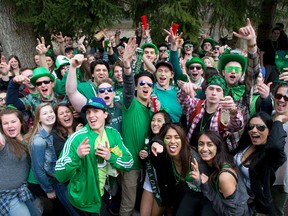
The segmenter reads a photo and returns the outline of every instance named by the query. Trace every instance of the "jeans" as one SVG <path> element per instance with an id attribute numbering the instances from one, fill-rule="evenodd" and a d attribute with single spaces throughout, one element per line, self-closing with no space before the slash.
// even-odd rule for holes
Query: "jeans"
<path id="1" fill-rule="evenodd" d="M 9 215 L 14 216 L 29 216 L 31 215 L 27 206 L 25 203 L 21 202 L 20 201 L 16 196 L 10 203 L 9 208 L 10 208 Z"/>
<path id="2" fill-rule="evenodd" d="M 55 182 L 54 187 L 56 194 L 57 198 L 59 199 L 62 204 L 66 209 L 69 214 L 75 216 L 79 216 L 78 212 L 76 210 L 72 205 L 69 200 L 68 197 L 67 185 L 66 184 L 56 183 Z"/>
<path id="3" fill-rule="evenodd" d="M 24 203 L 27 205 L 27 206 L 30 212 L 31 216 L 42 216 L 43 212 L 43 206 L 41 202 L 40 197 L 39 199 L 38 197 L 33 200 L 29 200 Z"/>

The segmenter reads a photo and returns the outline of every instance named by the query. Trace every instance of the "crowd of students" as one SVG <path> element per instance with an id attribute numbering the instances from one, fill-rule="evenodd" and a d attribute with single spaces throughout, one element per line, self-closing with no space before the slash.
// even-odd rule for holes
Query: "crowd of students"
<path id="1" fill-rule="evenodd" d="M 114 215 L 131 216 L 137 209 L 141 216 L 159 215 L 283 215 L 288 196 L 287 136 L 288 124 L 288 66 L 279 76 L 278 69 L 269 67 L 269 74 L 278 73 L 277 78 L 268 83 L 262 58 L 265 51 L 258 48 L 254 29 L 248 18 L 246 25 L 233 34 L 245 43 L 245 47 L 233 49 L 208 37 L 202 39 L 197 51 L 194 43 L 184 39 L 185 33 L 178 34 L 172 27 L 166 31 L 166 41 L 157 46 L 152 42 L 153 36 L 143 25 L 140 34 L 128 38 L 120 38 L 120 32 L 107 36 L 103 30 L 94 39 L 103 41 L 103 48 L 87 50 L 82 36 L 75 47 L 72 36 L 53 35 L 53 47 L 46 46 L 44 38 L 37 39 L 35 68 L 22 68 L 19 58 L 14 55 L 6 59 L 1 55 L 0 72 L 0 170 L 2 177 L 0 181 L 0 215 L 47 215 L 47 199 L 51 201 L 53 215 Z"/>

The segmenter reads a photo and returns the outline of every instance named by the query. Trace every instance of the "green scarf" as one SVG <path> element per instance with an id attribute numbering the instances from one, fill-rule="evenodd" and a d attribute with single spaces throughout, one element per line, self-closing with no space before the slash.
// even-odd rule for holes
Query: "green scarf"
<path id="1" fill-rule="evenodd" d="M 236 85 L 238 86 L 228 87 L 227 90 L 228 94 L 225 95 L 230 95 L 233 99 L 236 102 L 240 100 L 240 99 L 243 95 L 245 91 L 245 85 Z"/>

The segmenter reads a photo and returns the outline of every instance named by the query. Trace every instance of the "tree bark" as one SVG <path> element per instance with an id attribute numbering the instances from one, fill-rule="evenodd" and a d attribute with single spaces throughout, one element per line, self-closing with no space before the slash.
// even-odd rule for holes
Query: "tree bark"
<path id="1" fill-rule="evenodd" d="M 257 44 L 259 45 L 269 38 L 272 29 L 276 11 L 278 1 L 276 0 L 263 0 L 261 5 L 260 14 L 261 14 L 260 17 L 261 22 L 259 23 L 257 33 Z"/>
<path id="2" fill-rule="evenodd" d="M 34 59 L 33 59 L 35 52 L 36 54 L 35 48 L 37 44 L 34 34 L 32 24 L 25 23 L 16 21 L 16 4 L 9 0 L 0 0 L 0 24 L 1 28 L 0 35 L 0 42 L 2 43 L 3 51 L 2 55 L 6 56 L 6 62 L 9 56 L 13 54 L 18 56 L 21 63 L 21 67 L 35 67 Z"/>

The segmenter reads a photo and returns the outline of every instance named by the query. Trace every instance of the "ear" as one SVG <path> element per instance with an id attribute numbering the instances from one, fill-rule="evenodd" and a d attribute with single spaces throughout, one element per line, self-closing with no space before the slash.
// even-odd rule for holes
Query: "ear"
<path id="1" fill-rule="evenodd" d="M 174 77 L 174 72 L 172 72 L 171 75 L 171 79 L 175 78 Z"/>
<path id="2" fill-rule="evenodd" d="M 222 70 L 222 75 L 225 76 L 225 70 Z"/>
<path id="3" fill-rule="evenodd" d="M 108 117 L 109 113 L 106 111 L 104 111 L 104 118 L 106 119 Z"/>

